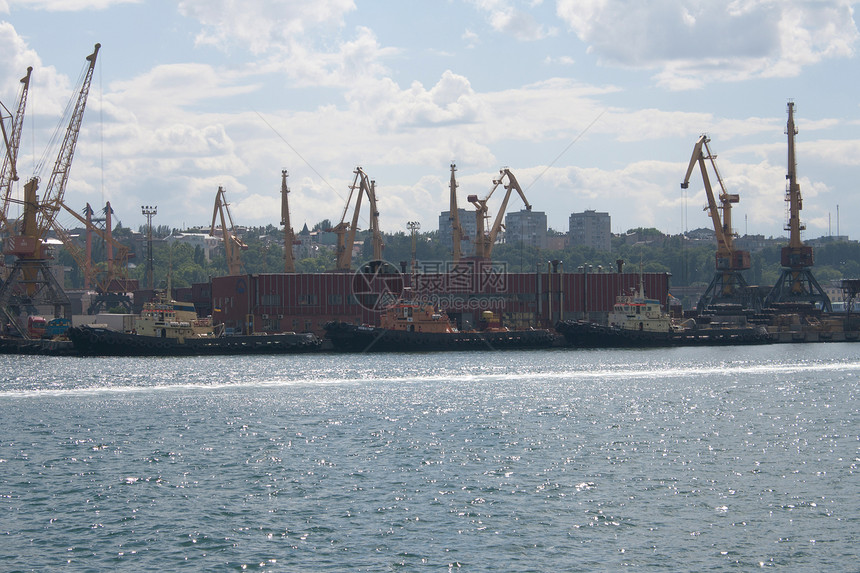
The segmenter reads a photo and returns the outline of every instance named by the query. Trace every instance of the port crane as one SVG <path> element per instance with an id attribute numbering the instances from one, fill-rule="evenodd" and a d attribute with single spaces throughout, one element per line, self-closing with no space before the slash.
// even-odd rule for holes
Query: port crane
<path id="1" fill-rule="evenodd" d="M 213 212 L 212 222 L 209 235 L 214 237 L 216 229 L 216 219 L 220 218 L 220 228 L 225 250 L 225 257 L 227 262 L 228 272 L 228 276 L 233 276 L 241 274 L 241 251 L 248 248 L 246 244 L 237 236 L 231 213 L 226 198 L 224 188 L 219 186 L 216 195 Z M 226 225 L 229 220 L 229 227 Z"/>
<path id="2" fill-rule="evenodd" d="M 728 194 L 716 164 L 716 156 L 711 152 L 709 144 L 710 140 L 705 134 L 696 141 L 681 189 L 689 189 L 690 177 L 697 164 L 701 172 L 708 203 L 703 210 L 709 212 L 713 225 L 717 242 L 715 261 L 716 272 L 707 289 L 698 302 L 697 308 L 700 313 L 711 305 L 722 303 L 740 304 L 745 307 L 750 306 L 747 284 L 741 272 L 750 268 L 750 255 L 748 251 L 735 249 L 733 243 L 735 234 L 732 227 L 732 205 L 739 202 L 739 194 Z M 707 166 L 709 162 L 720 186 L 719 201 L 718 205 L 712 188 Z"/>
<path id="3" fill-rule="evenodd" d="M 36 175 L 24 185 L 23 214 L 19 227 L 10 237 L 4 253 L 16 256 L 14 265 L 7 279 L 0 287 L 0 308 L 8 321 L 23 337 L 29 337 L 27 330 L 19 322 L 18 317 L 23 309 L 30 314 L 36 313 L 36 304 L 53 305 L 55 317 L 71 318 L 71 302 L 48 266 L 49 253 L 46 242 L 48 229 L 54 228 L 56 216 L 60 210 L 85 109 L 100 44 L 96 44 L 93 53 L 86 57 L 87 63 L 80 79 L 80 85 L 74 105 L 71 109 L 70 119 L 53 169 L 41 198 L 37 195 L 40 179 Z"/>
<path id="4" fill-rule="evenodd" d="M 0 191 L 3 197 L 2 208 L 0 208 L 0 234 L 4 237 L 9 235 L 12 231 L 9 227 L 8 212 L 12 197 L 13 183 L 19 180 L 17 172 L 17 159 L 23 123 L 23 119 L 29 92 L 29 86 L 33 68 L 28 66 L 26 75 L 19 81 L 22 85 L 14 115 L 0 103 L 4 110 L 8 112 L 11 119 L 9 132 L 7 132 L 5 124 L 2 120 L 2 113 L 0 113 L 0 126 L 6 151 L 4 155 L 0 172 Z"/>
<path id="5" fill-rule="evenodd" d="M 800 221 L 800 212 L 802 208 L 802 199 L 797 176 L 795 144 L 795 137 L 798 132 L 794 120 L 794 102 L 790 101 L 787 106 L 788 117 L 786 131 L 788 138 L 787 179 L 786 197 L 788 221 L 784 229 L 789 231 L 789 244 L 781 249 L 781 275 L 765 299 L 766 306 L 790 304 L 797 305 L 818 305 L 827 312 L 832 312 L 831 301 L 813 275 L 811 269 L 814 264 L 813 248 L 804 244 L 799 233 L 806 228 Z"/>
<path id="6" fill-rule="evenodd" d="M 61 202 L 62 209 L 86 228 L 86 248 L 82 251 L 64 228 L 56 222 L 52 225 L 52 229 L 84 273 L 85 288 L 93 287 L 97 293 L 88 309 L 88 314 L 95 314 L 109 308 L 122 307 L 128 312 L 132 313 L 133 303 L 127 292 L 136 288 L 130 285 L 127 276 L 128 260 L 134 256 L 129 247 L 114 239 L 112 231 L 112 216 L 113 212 L 110 202 L 106 203 L 103 219 L 93 219 L 94 211 L 88 202 L 85 208 L 83 215 L 77 212 L 65 203 Z M 93 233 L 101 239 L 105 247 L 105 256 L 106 260 L 104 264 L 94 265 L 92 261 L 92 237 Z M 99 221 L 104 222 L 104 229 L 95 224 Z"/>
<path id="7" fill-rule="evenodd" d="M 529 212 L 532 208 L 512 172 L 507 168 L 502 168 L 499 177 L 493 181 L 494 185 L 490 191 L 484 199 L 478 199 L 477 195 L 469 195 L 467 199 L 476 209 L 476 224 L 477 230 L 475 240 L 475 260 L 490 261 L 492 249 L 499 232 L 504 226 L 502 222 L 512 191 L 516 190 Z M 485 231 L 485 220 L 489 218 L 487 204 L 495 191 L 501 185 L 507 190 L 495 220 L 489 231 Z"/>
<path id="8" fill-rule="evenodd" d="M 284 273 L 295 273 L 295 262 L 293 250 L 293 246 L 302 243 L 297 240 L 290 222 L 290 215 L 288 201 L 288 195 L 290 191 L 287 185 L 287 180 L 288 174 L 287 170 L 282 170 L 281 203 L 281 225 L 284 226 L 284 240 L 285 260 Z"/>
<path id="9" fill-rule="evenodd" d="M 455 177 L 456 167 L 454 163 L 451 164 L 451 173 L 449 186 L 450 192 L 450 213 L 449 218 L 452 228 L 452 242 L 453 246 L 452 257 L 453 263 L 456 264 L 460 261 L 462 254 L 462 240 L 468 240 L 468 237 L 460 223 L 459 216 L 459 212 L 456 191 L 458 185 Z"/>
<path id="10" fill-rule="evenodd" d="M 353 182 L 350 186 L 350 192 L 340 221 L 336 226 L 328 230 L 337 234 L 336 271 L 348 271 L 351 267 L 353 249 L 363 195 L 367 195 L 370 207 L 369 228 L 371 235 L 373 254 L 373 262 L 381 261 L 384 245 L 378 221 L 379 214 L 375 189 L 375 182 L 369 178 L 360 166 L 355 169 Z M 354 196 L 355 202 L 351 223 L 346 220 Z"/>

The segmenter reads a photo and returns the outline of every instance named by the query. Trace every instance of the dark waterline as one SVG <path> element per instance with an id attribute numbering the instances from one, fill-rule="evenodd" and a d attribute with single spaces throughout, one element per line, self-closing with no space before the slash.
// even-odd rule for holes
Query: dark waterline
<path id="1" fill-rule="evenodd" d="M 850 343 L 628 351 L 546 351 L 450 354 L 128 359 L 91 359 L 5 356 L 0 396 L 0 554 L 4 570 L 355 570 L 584 571 L 644 568 L 692 571 L 759 568 L 856 570 L 860 490 L 856 474 L 860 450 L 857 396 L 860 348 Z"/>

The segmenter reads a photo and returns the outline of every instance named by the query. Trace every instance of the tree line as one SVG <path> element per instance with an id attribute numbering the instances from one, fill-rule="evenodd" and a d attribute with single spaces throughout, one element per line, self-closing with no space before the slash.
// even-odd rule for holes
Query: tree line
<path id="1" fill-rule="evenodd" d="M 494 246 L 492 259 L 511 272 L 545 272 L 549 261 L 560 261 L 565 272 L 616 272 L 616 261 L 624 260 L 626 273 L 638 271 L 671 273 L 672 286 L 707 285 L 713 277 L 716 245 L 689 241 L 678 235 L 666 236 L 656 229 L 637 229 L 638 234 L 651 240 L 634 244 L 627 243 L 624 236 L 613 236 L 611 252 L 599 251 L 589 247 L 571 246 L 556 250 L 544 249 L 513 243 L 502 243 Z M 173 286 L 180 287 L 208 281 L 211 277 L 227 274 L 227 267 L 223 249 L 218 249 L 208 262 L 201 248 L 178 242 L 163 241 L 173 230 L 165 226 L 153 227 L 153 254 L 154 286 L 164 288 L 169 274 Z M 243 271 L 249 273 L 280 273 L 284 268 L 283 231 L 272 225 L 248 229 L 242 239 L 249 248 L 241 252 Z M 832 280 L 860 277 L 860 243 L 836 242 L 815 249 L 814 275 L 822 285 Z M 767 286 L 775 283 L 781 271 L 779 246 L 770 246 L 751 254 L 751 267 L 745 274 L 748 284 Z M 436 230 L 415 234 L 415 255 L 419 267 L 430 262 L 436 267 L 451 260 L 451 250 L 443 245 Z M 384 234 L 384 259 L 399 269 L 402 263 L 408 268 L 412 259 L 412 235 L 405 232 Z M 335 255 L 333 246 L 321 246 L 312 256 L 298 257 L 295 264 L 298 273 L 323 272 L 335 267 Z M 63 248 L 58 255 L 59 262 L 69 268 L 65 286 L 72 289 L 83 288 L 83 275 L 75 260 Z M 142 287 L 146 285 L 146 252 L 131 260 L 127 278 L 138 279 Z M 131 230 L 118 225 L 112 234 L 118 241 L 131 247 L 133 243 Z M 366 240 L 361 254 L 354 257 L 353 268 L 372 257 L 370 241 Z M 103 262 L 105 249 L 101 241 L 93 240 L 93 260 Z M 330 223 L 322 221 L 314 226 L 314 230 L 330 228 Z M 356 241 L 365 240 L 367 233 L 359 231 Z"/>

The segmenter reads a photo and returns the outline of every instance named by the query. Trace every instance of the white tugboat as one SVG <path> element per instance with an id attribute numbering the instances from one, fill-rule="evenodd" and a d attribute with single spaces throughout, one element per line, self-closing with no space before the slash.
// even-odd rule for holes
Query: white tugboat
<path id="1" fill-rule="evenodd" d="M 641 277 L 639 287 L 634 293 L 618 296 L 613 311 L 609 313 L 607 325 L 584 320 L 566 320 L 556 323 L 556 330 L 565 337 L 568 345 L 576 347 L 645 347 L 766 343 L 771 341 L 766 329 L 760 326 L 734 323 L 706 322 L 699 324 L 692 320 L 680 324 L 664 309 L 659 300 L 647 298 Z"/>

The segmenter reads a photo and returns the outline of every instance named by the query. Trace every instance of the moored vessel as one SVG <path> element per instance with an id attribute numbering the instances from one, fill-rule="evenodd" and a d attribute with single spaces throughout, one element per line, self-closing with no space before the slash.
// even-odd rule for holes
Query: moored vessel
<path id="1" fill-rule="evenodd" d="M 340 321 L 331 321 L 325 325 L 326 337 L 336 350 L 357 352 L 467 350 L 489 350 L 545 348 L 557 345 L 558 337 L 552 331 L 545 329 L 510 330 L 501 326 L 492 314 L 484 316 L 486 328 L 482 330 L 459 330 L 452 325 L 447 315 L 430 303 L 406 299 L 402 299 L 384 309 L 378 326 L 353 324 Z"/>
<path id="2" fill-rule="evenodd" d="M 744 316 L 724 313 L 696 321 L 691 319 L 679 324 L 662 306 L 659 300 L 646 298 L 641 281 L 638 290 L 632 294 L 618 296 L 608 319 L 608 325 L 582 320 L 564 320 L 556 323 L 556 330 L 563 335 L 570 346 L 591 348 L 646 347 L 768 343 L 772 341 L 765 326 L 747 323 Z"/>
<path id="3" fill-rule="evenodd" d="M 134 331 L 121 332 L 98 325 L 85 325 L 72 328 L 67 333 L 78 355 L 145 356 L 181 356 L 230 354 L 295 353 L 318 350 L 322 341 L 311 333 L 293 333 L 237 335 L 226 336 L 216 331 L 209 318 L 197 318 L 193 304 L 170 300 L 158 300 L 145 304 L 140 316 L 135 321 Z"/>

